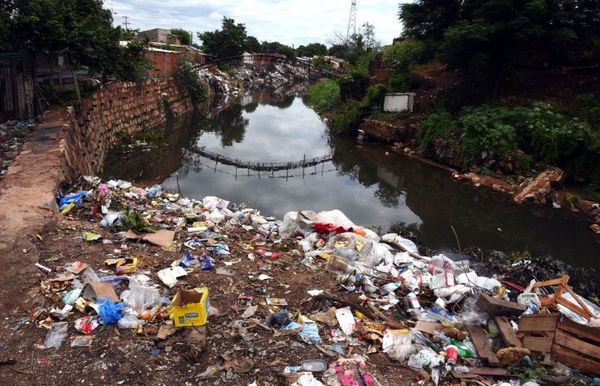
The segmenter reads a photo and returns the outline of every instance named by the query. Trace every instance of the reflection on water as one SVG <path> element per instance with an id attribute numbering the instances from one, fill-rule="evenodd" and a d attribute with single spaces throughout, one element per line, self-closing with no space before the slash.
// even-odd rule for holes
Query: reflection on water
<path id="1" fill-rule="evenodd" d="M 207 195 L 216 195 L 235 202 L 244 202 L 270 215 L 281 217 L 289 210 L 310 209 L 317 211 L 338 208 L 356 223 L 381 225 L 385 229 L 395 223 L 413 224 L 421 241 L 429 247 L 437 249 L 456 249 L 456 242 L 450 226 L 454 226 L 459 236 L 462 247 L 474 246 L 505 251 L 529 249 L 535 255 L 551 255 L 574 264 L 600 267 L 600 261 L 595 258 L 600 251 L 600 247 L 588 231 L 586 222 L 562 211 L 518 206 L 505 197 L 494 192 L 452 180 L 447 172 L 394 153 L 386 155 L 386 150 L 374 145 L 358 146 L 355 140 L 345 139 L 329 140 L 325 133 L 325 126 L 316 113 L 305 105 L 300 97 L 291 97 L 275 101 L 262 94 L 258 99 L 248 98 L 210 118 L 185 117 L 170 129 L 169 144 L 150 152 L 111 155 L 105 169 L 110 176 L 149 184 L 160 182 L 168 189 L 180 189 L 185 196 L 201 198 Z M 304 168 L 292 168 L 274 171 L 264 170 L 269 163 L 287 163 L 331 154 L 331 160 Z M 216 157 L 208 158 L 205 151 L 236 161 L 237 166 Z M 245 168 L 250 163 L 261 167 Z"/>

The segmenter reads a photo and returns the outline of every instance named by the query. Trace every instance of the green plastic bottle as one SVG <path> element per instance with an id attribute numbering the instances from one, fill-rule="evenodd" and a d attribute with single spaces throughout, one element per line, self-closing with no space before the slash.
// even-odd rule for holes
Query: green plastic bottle
<path id="1" fill-rule="evenodd" d="M 471 358 L 475 356 L 475 354 L 470 347 L 463 343 L 463 342 L 453 338 L 450 338 L 450 340 L 451 344 L 457 347 L 461 358 Z"/>

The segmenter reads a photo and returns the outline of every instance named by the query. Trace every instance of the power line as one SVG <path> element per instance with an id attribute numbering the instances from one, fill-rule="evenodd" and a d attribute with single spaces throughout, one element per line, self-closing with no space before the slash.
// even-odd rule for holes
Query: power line
<path id="1" fill-rule="evenodd" d="M 352 36 L 357 34 L 356 33 L 356 0 L 352 0 L 348 23 L 347 33 L 346 40 L 349 41 Z"/>
<path id="2" fill-rule="evenodd" d="M 123 16 L 124 20 L 124 22 L 125 30 L 128 31 L 128 25 L 129 25 L 128 21 L 129 17 L 127 16 Z"/>

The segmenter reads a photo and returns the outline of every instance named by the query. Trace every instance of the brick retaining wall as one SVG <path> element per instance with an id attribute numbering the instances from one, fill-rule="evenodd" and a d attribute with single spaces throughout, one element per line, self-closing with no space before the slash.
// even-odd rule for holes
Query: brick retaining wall
<path id="1" fill-rule="evenodd" d="M 78 109 L 69 108 L 70 122 L 65 134 L 64 152 L 68 176 L 75 177 L 86 175 L 91 175 L 101 172 L 107 153 L 122 135 L 131 135 L 141 130 L 158 126 L 165 123 L 167 114 L 165 106 L 169 107 L 175 117 L 193 110 L 193 105 L 189 99 L 181 94 L 174 79 L 170 78 L 152 78 L 139 87 L 133 82 L 119 82 L 107 85 L 96 91 L 89 99 L 85 99 Z"/>

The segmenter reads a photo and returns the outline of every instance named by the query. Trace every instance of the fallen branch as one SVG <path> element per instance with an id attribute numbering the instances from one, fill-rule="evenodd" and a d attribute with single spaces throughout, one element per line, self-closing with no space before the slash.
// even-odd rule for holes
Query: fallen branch
<path id="1" fill-rule="evenodd" d="M 394 248 L 403 252 L 405 252 L 409 254 L 413 258 L 422 260 L 426 261 L 430 261 L 430 257 L 422 256 L 408 250 L 403 246 L 400 244 L 390 240 L 383 240 L 383 239 L 379 241 L 388 245 L 389 245 Z"/>

